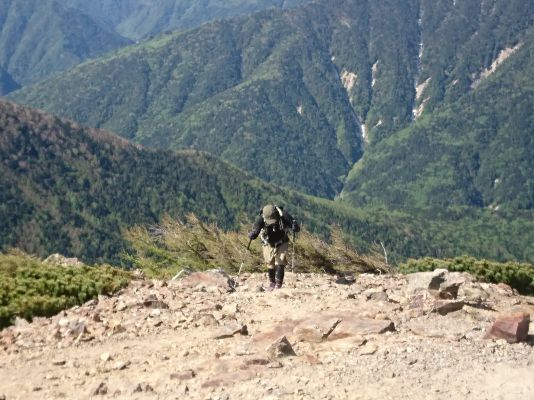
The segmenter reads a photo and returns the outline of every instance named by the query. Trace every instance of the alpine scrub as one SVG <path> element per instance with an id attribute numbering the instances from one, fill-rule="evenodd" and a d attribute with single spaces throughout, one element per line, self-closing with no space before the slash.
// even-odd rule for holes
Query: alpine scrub
<path id="1" fill-rule="evenodd" d="M 243 265 L 243 271 L 252 272 L 260 272 L 264 270 L 263 265 L 262 245 L 255 242 L 247 249 L 248 239 L 246 229 L 243 225 L 239 231 L 223 231 L 215 225 L 204 223 L 191 213 L 184 222 L 166 217 L 160 225 L 151 227 L 139 226 L 127 230 L 124 234 L 132 251 L 123 254 L 123 261 L 143 271 L 147 276 L 155 278 L 171 278 L 182 270 L 199 271 L 214 269 L 222 269 L 230 273 L 236 273 Z M 390 266 L 386 264 L 381 254 L 360 254 L 346 242 L 344 235 L 339 229 L 332 228 L 330 236 L 331 240 L 327 242 L 305 230 L 300 232 L 295 248 L 295 272 L 326 272 L 330 274 L 349 272 L 353 273 L 368 272 L 381 273 L 390 271 Z"/>
<path id="2" fill-rule="evenodd" d="M 0 254 L 0 329 L 13 323 L 15 316 L 30 320 L 34 317 L 43 316 L 51 316 L 64 309 L 81 304 L 96 297 L 100 294 L 111 294 L 126 286 L 131 279 L 131 274 L 127 271 L 107 266 L 61 266 L 47 263 L 21 252 L 11 252 L 7 254 Z"/>

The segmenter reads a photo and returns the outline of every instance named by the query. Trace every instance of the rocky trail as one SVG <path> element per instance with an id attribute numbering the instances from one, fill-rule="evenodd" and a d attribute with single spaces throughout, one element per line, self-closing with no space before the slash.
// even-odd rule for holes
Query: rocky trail
<path id="1" fill-rule="evenodd" d="M 241 274 L 235 291 L 229 277 L 219 272 L 194 273 L 180 280 L 167 282 L 138 279 L 114 296 L 104 296 L 50 318 L 36 318 L 31 324 L 19 319 L 15 325 L 0 332 L 0 399 L 350 399 L 534 399 L 534 327 L 529 316 L 534 314 L 534 298 L 519 295 L 508 286 L 475 282 L 470 275 L 437 270 L 432 273 L 420 273 L 409 275 L 359 275 L 354 279 L 324 275 L 287 273 L 286 288 L 272 292 L 261 291 L 265 276 L 258 274 Z"/>

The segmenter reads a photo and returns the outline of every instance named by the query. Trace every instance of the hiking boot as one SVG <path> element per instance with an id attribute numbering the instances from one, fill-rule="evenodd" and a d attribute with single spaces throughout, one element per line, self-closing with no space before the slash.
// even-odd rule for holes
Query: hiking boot
<path id="1" fill-rule="evenodd" d="M 276 286 L 276 283 L 274 282 L 270 282 L 269 287 L 268 286 L 267 291 L 271 291 L 275 290 Z"/>

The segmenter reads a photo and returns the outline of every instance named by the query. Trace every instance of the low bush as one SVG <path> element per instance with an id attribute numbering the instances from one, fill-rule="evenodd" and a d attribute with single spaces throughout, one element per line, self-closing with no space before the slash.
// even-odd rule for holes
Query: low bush
<path id="1" fill-rule="evenodd" d="M 107 266 L 62 266 L 50 264 L 18 251 L 12 251 L 6 254 L 0 254 L 0 328 L 10 325 L 17 316 L 29 320 L 37 316 L 51 316 L 66 308 L 81 304 L 101 294 L 110 294 L 127 285 L 131 278 L 131 274 L 127 271 Z"/>

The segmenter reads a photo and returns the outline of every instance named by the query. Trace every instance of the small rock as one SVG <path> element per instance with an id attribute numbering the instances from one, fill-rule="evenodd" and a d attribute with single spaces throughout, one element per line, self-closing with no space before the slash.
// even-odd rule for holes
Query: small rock
<path id="1" fill-rule="evenodd" d="M 376 345 L 368 343 L 361 348 L 359 352 L 360 355 L 371 355 L 377 352 L 378 348 Z"/>
<path id="2" fill-rule="evenodd" d="M 68 332 L 70 335 L 78 337 L 79 336 L 89 333 L 86 326 L 85 322 L 81 321 L 76 321 L 78 322 L 73 322 L 69 324 L 68 328 Z"/>
<path id="3" fill-rule="evenodd" d="M 239 312 L 239 308 L 237 304 L 233 303 L 235 304 L 227 304 L 223 306 L 222 311 L 224 315 L 231 317 L 235 317 L 238 312 Z"/>
<path id="4" fill-rule="evenodd" d="M 330 334 L 334 331 L 337 326 L 342 320 L 339 318 L 333 317 L 321 318 L 321 316 L 317 316 L 316 318 L 310 318 L 300 323 L 293 329 L 293 333 L 298 337 L 298 341 L 317 343 L 327 339 Z"/>
<path id="5" fill-rule="evenodd" d="M 126 369 L 129 364 L 130 366 L 130 362 L 127 362 L 119 361 L 115 363 L 113 367 L 114 370 L 122 370 Z"/>
<path id="6" fill-rule="evenodd" d="M 126 328 L 119 322 L 115 322 L 110 325 L 110 331 L 111 335 L 113 335 L 125 332 L 126 330 Z"/>
<path id="7" fill-rule="evenodd" d="M 293 348 L 288 340 L 285 336 L 283 336 L 278 339 L 269 346 L 266 350 L 269 356 L 274 359 L 282 357 L 293 356 L 297 356 Z"/>
<path id="8" fill-rule="evenodd" d="M 200 314 L 198 318 L 196 322 L 197 322 L 199 326 L 208 327 L 213 326 L 211 327 L 215 327 L 219 325 L 219 323 L 213 314 Z"/>
<path id="9" fill-rule="evenodd" d="M 108 388 L 106 383 L 105 382 L 101 382 L 91 391 L 91 395 L 93 396 L 98 395 L 106 395 L 108 392 Z"/>
<path id="10" fill-rule="evenodd" d="M 156 308 L 157 309 L 153 309 L 149 314 L 149 316 L 153 318 L 158 317 L 162 314 L 161 313 L 160 309 Z"/>
<path id="11" fill-rule="evenodd" d="M 123 302 L 119 302 L 116 307 L 115 309 L 118 311 L 123 311 L 127 309 L 127 305 Z"/>
<path id="12" fill-rule="evenodd" d="M 230 338 L 237 334 L 246 335 L 248 335 L 248 329 L 246 325 L 242 325 L 236 324 L 237 325 L 229 326 L 225 326 L 221 331 L 214 335 L 213 339 L 221 339 Z"/>
<path id="13" fill-rule="evenodd" d="M 70 320 L 67 318 L 62 318 L 58 321 L 58 325 L 61 327 L 66 327 L 70 324 Z"/>
<path id="14" fill-rule="evenodd" d="M 107 362 L 111 360 L 112 358 L 111 354 L 107 352 L 100 354 L 100 360 L 103 362 Z"/>
<path id="15" fill-rule="evenodd" d="M 52 363 L 52 365 L 58 366 L 62 366 L 66 364 L 66 360 L 61 359 L 59 360 L 54 360 Z"/>
<path id="16" fill-rule="evenodd" d="M 146 383 L 140 383 L 134 388 L 133 393 L 148 392 L 154 392 L 154 390 L 152 386 Z"/>
<path id="17" fill-rule="evenodd" d="M 175 373 L 170 374 L 170 379 L 173 380 L 178 380 L 180 381 L 193 379 L 196 375 L 195 371 L 191 370 L 186 370 L 186 371 Z"/>
<path id="18" fill-rule="evenodd" d="M 388 297 L 385 291 L 385 289 L 369 289 L 363 292 L 363 294 L 367 300 L 380 301 L 387 301 Z"/>

